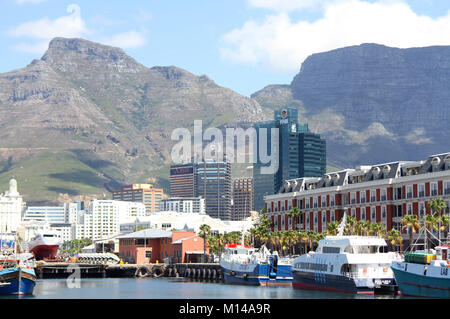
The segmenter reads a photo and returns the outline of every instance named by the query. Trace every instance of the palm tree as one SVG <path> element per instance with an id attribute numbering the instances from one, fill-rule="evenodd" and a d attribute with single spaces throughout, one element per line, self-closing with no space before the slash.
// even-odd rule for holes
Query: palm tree
<path id="1" fill-rule="evenodd" d="M 299 232 L 299 236 L 300 242 L 301 240 L 304 244 L 304 253 L 307 253 L 307 245 L 309 241 L 309 238 L 307 232 L 303 231 L 301 231 Z"/>
<path id="2" fill-rule="evenodd" d="M 374 223 L 370 225 L 370 234 L 380 237 L 384 237 L 386 233 L 386 228 L 380 223 Z"/>
<path id="3" fill-rule="evenodd" d="M 399 231 L 395 229 L 390 229 L 392 230 L 387 233 L 387 240 L 394 246 L 400 245 L 400 253 L 402 249 L 401 247 L 401 244 L 403 240 L 403 239 L 400 232 Z"/>
<path id="4" fill-rule="evenodd" d="M 449 220 L 449 216 L 445 214 L 440 217 L 441 231 L 445 232 L 444 233 L 444 238 L 447 238 L 448 234 L 449 226 L 450 222 Z"/>
<path id="5" fill-rule="evenodd" d="M 331 236 L 336 236 L 338 234 L 339 230 L 339 224 L 336 222 L 330 222 L 327 226 L 327 228 L 326 233 Z"/>
<path id="6" fill-rule="evenodd" d="M 209 225 L 205 224 L 202 224 L 199 229 L 200 230 L 199 234 L 201 238 L 202 237 L 204 241 L 204 252 L 203 261 L 206 262 L 206 240 L 208 235 L 210 234 L 211 228 Z"/>
<path id="7" fill-rule="evenodd" d="M 440 218 L 442 214 L 442 212 L 444 212 L 447 207 L 445 202 L 443 199 L 439 198 L 434 198 L 429 202 L 429 206 L 432 211 L 433 212 L 438 213 L 439 217 L 438 224 L 439 224 L 438 228 L 439 232 L 439 241 L 440 239 L 441 224 L 441 220 Z"/>
<path id="8" fill-rule="evenodd" d="M 308 239 L 308 243 L 311 250 L 313 250 L 314 242 L 316 238 L 317 233 L 315 231 L 309 230 L 307 233 Z"/>
<path id="9" fill-rule="evenodd" d="M 301 212 L 298 207 L 294 207 L 288 212 L 288 216 L 292 218 L 293 218 L 292 226 L 293 227 L 291 228 L 295 230 L 297 228 L 298 220 L 299 215 L 300 217 Z"/>
<path id="10" fill-rule="evenodd" d="M 425 217 L 424 222 L 425 220 L 425 225 L 426 231 L 428 231 L 431 233 L 432 230 L 438 231 L 439 230 L 438 226 L 439 222 L 439 217 L 437 213 L 433 213 L 435 214 L 427 214 Z M 426 237 L 428 240 L 427 245 L 427 247 L 431 247 L 432 240 L 431 239 L 428 235 L 427 237 Z"/>
<path id="11" fill-rule="evenodd" d="M 419 221 L 417 215 L 405 215 L 401 221 L 402 226 L 403 225 L 402 229 L 408 229 L 409 235 L 409 245 L 408 249 L 412 248 L 413 240 L 413 236 L 417 231 L 421 229 L 421 226 Z"/>
<path id="12" fill-rule="evenodd" d="M 346 218 L 345 233 L 345 234 L 350 235 L 354 234 L 355 230 L 355 226 L 357 221 L 356 222 L 356 218 L 351 216 L 347 216 Z"/>

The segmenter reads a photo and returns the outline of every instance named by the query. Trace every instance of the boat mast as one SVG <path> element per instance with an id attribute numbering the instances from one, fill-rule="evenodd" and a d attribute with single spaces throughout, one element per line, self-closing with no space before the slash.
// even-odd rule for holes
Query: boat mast
<path id="1" fill-rule="evenodd" d="M 345 230 L 346 220 L 347 213 L 348 212 L 344 211 L 344 214 L 341 222 L 339 226 L 338 236 L 343 236 L 344 228 Z"/>

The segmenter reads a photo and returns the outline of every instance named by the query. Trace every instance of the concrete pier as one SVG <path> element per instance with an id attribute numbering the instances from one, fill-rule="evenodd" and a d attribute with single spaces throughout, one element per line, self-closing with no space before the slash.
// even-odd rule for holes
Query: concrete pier
<path id="1" fill-rule="evenodd" d="M 166 264 L 162 263 L 158 264 L 145 264 L 141 265 L 133 264 L 122 264 L 80 263 L 65 263 L 50 262 L 37 265 L 35 269 L 37 278 L 41 279 L 54 278 L 67 278 L 72 274 L 77 274 L 82 278 L 97 278 L 136 277 L 183 277 L 195 280 L 199 280 L 219 282 L 223 280 L 223 275 L 221 270 L 219 264 L 213 263 Z"/>

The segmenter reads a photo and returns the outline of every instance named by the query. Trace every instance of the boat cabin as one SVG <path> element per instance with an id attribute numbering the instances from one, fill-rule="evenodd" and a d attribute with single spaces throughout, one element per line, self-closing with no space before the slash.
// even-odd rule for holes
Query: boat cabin
<path id="1" fill-rule="evenodd" d="M 231 244 L 229 244 L 225 246 L 225 254 L 228 255 L 251 255 L 257 250 L 254 248 L 250 248 L 249 246 L 243 245 Z"/>
<path id="2" fill-rule="evenodd" d="M 316 250 L 317 253 L 330 254 L 340 254 L 344 253 L 353 254 L 374 254 L 378 253 L 385 252 L 387 245 L 384 239 L 379 237 L 357 236 L 327 236 L 326 238 L 320 241 L 318 246 Z"/>

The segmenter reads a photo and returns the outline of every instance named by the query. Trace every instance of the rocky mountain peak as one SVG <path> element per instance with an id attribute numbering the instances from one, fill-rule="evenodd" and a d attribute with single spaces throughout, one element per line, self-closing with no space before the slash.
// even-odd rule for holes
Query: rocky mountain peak
<path id="1" fill-rule="evenodd" d="M 53 39 L 49 44 L 49 48 L 41 59 L 61 71 L 66 72 L 77 70 L 79 66 L 100 67 L 112 71 L 127 73 L 137 73 L 147 69 L 125 53 L 122 49 L 101 44 L 78 38 L 62 38 L 58 37 Z"/>

